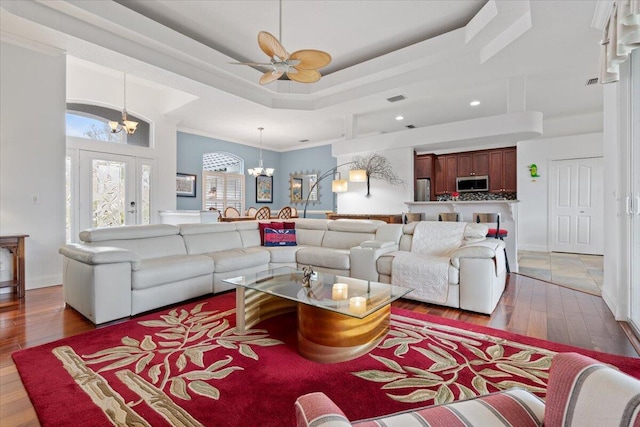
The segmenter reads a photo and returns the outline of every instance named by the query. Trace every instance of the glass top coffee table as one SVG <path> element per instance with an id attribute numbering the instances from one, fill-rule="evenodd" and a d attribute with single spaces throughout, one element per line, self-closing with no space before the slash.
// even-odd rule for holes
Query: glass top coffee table
<path id="1" fill-rule="evenodd" d="M 227 283 L 236 285 L 236 328 L 242 331 L 268 318 L 297 310 L 298 348 L 303 357 L 325 363 L 330 363 L 348 360 L 361 356 L 375 347 L 386 334 L 389 328 L 390 312 L 390 303 L 412 291 L 412 289 L 388 284 L 317 272 L 312 276 L 308 287 L 303 286 L 303 271 L 288 267 L 283 267 L 223 280 Z"/>

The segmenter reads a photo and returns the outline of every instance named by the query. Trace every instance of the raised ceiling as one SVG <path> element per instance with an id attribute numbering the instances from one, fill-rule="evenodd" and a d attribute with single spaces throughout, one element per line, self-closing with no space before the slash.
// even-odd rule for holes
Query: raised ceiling
<path id="1" fill-rule="evenodd" d="M 264 30 L 278 36 L 278 0 L 241 1 L 132 0 L 76 2 L 72 1 L 44 2 L 2 0 L 2 36 L 15 36 L 64 49 L 70 57 L 70 74 L 128 72 L 130 85 L 148 86 L 165 95 L 161 114 L 177 122 L 180 129 L 257 146 L 259 126 L 264 126 L 264 148 L 283 150 L 345 140 L 359 136 L 404 131 L 409 124 L 417 128 L 501 114 L 524 109 L 542 112 L 546 120 L 602 112 L 602 90 L 599 85 L 585 86 L 585 81 L 597 75 L 600 32 L 591 26 L 597 0 L 533 0 L 357 1 L 286 0 L 282 2 L 282 44 L 290 51 L 312 47 L 331 53 L 333 60 L 318 83 L 308 85 L 282 80 L 263 87 L 257 83 L 263 70 L 228 64 L 233 61 L 260 61 L 267 59 L 257 46 L 257 32 Z M 141 101 L 129 96 L 128 110 L 143 109 Z M 407 99 L 393 103 L 386 100 L 400 94 Z M 471 100 L 482 101 L 478 107 L 469 107 Z"/>

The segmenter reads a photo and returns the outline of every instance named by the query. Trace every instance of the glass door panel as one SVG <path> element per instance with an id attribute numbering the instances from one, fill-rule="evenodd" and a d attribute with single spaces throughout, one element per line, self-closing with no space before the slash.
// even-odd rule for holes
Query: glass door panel
<path id="1" fill-rule="evenodd" d="M 135 174 L 135 157 L 102 153 L 82 151 L 80 155 L 80 203 L 79 208 L 80 230 L 95 227 L 109 227 L 136 224 L 137 220 Z"/>

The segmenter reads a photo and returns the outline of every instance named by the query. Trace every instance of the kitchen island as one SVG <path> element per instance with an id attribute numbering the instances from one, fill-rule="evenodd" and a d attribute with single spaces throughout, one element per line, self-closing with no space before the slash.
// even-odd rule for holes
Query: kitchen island
<path id="1" fill-rule="evenodd" d="M 508 235 L 504 240 L 506 244 L 507 254 L 511 272 L 518 272 L 517 245 L 518 240 L 517 229 L 517 208 L 519 200 L 478 200 L 476 201 L 440 201 L 418 202 L 405 202 L 410 213 L 418 213 L 422 214 L 422 220 L 437 221 L 439 213 L 450 212 L 457 212 L 460 216 L 460 221 L 469 222 L 474 222 L 473 213 L 491 213 L 496 212 L 501 214 L 501 221 L 500 228 L 508 231 Z"/>

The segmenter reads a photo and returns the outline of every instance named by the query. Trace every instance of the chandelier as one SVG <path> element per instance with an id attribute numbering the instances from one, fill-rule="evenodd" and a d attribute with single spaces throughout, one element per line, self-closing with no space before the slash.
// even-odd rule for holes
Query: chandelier
<path id="1" fill-rule="evenodd" d="M 128 135 L 133 135 L 138 125 L 138 122 L 128 120 L 127 116 L 126 103 L 126 73 L 124 73 L 124 95 L 122 117 L 122 124 L 115 121 L 109 121 L 109 125 L 112 133 L 119 133 L 124 129 Z"/>
<path id="2" fill-rule="evenodd" d="M 255 177 L 262 176 L 260 175 L 272 176 L 274 172 L 273 168 L 263 168 L 262 147 L 262 131 L 265 129 L 262 127 L 257 128 L 260 132 L 260 147 L 259 162 L 259 166 L 254 168 L 248 169 L 248 173 Z"/>

